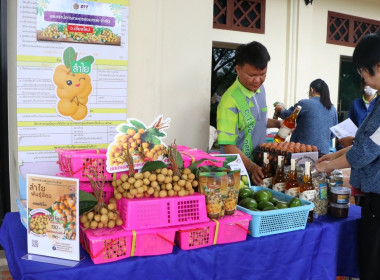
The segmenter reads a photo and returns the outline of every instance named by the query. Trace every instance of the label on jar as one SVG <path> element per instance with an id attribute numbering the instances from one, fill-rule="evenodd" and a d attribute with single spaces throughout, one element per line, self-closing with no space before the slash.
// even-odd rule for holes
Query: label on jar
<path id="1" fill-rule="evenodd" d="M 292 130 L 287 127 L 283 125 L 279 130 L 277 134 L 279 136 L 284 139 L 287 138 L 288 134 L 289 135 L 291 131 Z"/>
<path id="2" fill-rule="evenodd" d="M 273 190 L 284 193 L 285 191 L 286 183 L 284 182 L 280 182 L 282 183 L 277 183 L 273 185 Z"/>
<path id="3" fill-rule="evenodd" d="M 298 197 L 299 195 L 299 187 L 293 187 L 295 188 L 291 188 L 287 190 L 285 190 L 285 194 L 295 197 Z"/>
<path id="4" fill-rule="evenodd" d="M 338 194 L 337 197 L 336 202 L 340 204 L 343 203 L 341 204 L 345 204 L 349 203 L 349 195 L 347 194 Z"/>
<path id="5" fill-rule="evenodd" d="M 319 185 L 319 199 L 322 200 L 326 200 L 327 198 L 327 184 L 325 183 L 323 183 Z"/>
<path id="6" fill-rule="evenodd" d="M 316 195 L 316 191 L 314 190 L 309 190 L 305 191 L 299 194 L 299 198 L 307 201 L 312 202 L 314 201 Z M 310 211 L 313 210 L 312 208 Z"/>
<path id="7" fill-rule="evenodd" d="M 334 188 L 335 187 L 342 187 L 343 186 L 343 182 L 341 181 L 336 181 L 335 184 Z"/>
<path id="8" fill-rule="evenodd" d="M 271 178 L 267 178 L 263 179 L 263 183 L 264 182 L 262 186 L 266 188 L 272 188 L 273 177 L 269 177 Z"/>

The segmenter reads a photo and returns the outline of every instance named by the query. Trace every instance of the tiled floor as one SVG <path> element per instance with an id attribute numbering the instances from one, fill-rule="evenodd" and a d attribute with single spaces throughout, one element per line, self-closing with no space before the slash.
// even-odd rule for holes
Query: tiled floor
<path id="1" fill-rule="evenodd" d="M 5 256 L 5 254 L 3 250 L 0 250 L 0 280 L 12 280 L 12 278 L 9 271 L 7 262 Z"/>

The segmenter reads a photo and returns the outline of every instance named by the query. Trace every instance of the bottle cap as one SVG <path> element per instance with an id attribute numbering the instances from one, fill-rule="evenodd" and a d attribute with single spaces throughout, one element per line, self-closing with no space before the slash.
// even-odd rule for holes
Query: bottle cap
<path id="1" fill-rule="evenodd" d="M 301 111 L 302 108 L 303 107 L 299 105 L 298 104 L 296 108 L 299 108 Z"/>

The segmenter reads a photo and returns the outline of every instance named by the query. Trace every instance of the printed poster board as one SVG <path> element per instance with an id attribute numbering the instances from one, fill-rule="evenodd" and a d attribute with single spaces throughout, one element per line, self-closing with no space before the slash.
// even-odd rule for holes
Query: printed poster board
<path id="1" fill-rule="evenodd" d="M 26 174 L 43 174 L 54 176 L 62 171 L 57 164 L 58 156 L 55 149 L 107 149 L 117 133 L 115 128 L 126 120 L 127 112 L 128 33 L 129 0 L 83 0 L 79 1 L 69 0 L 17 0 L 17 94 L 17 115 L 18 155 L 19 177 L 19 195 L 21 201 L 26 200 L 27 191 L 26 182 Z"/>
<path id="2" fill-rule="evenodd" d="M 79 229 L 78 225 L 79 223 L 79 183 L 78 179 L 51 176 L 27 174 L 27 184 L 28 188 L 27 195 L 27 212 L 28 222 L 27 235 L 28 253 L 32 254 L 64 259 L 78 261 L 80 260 Z"/>

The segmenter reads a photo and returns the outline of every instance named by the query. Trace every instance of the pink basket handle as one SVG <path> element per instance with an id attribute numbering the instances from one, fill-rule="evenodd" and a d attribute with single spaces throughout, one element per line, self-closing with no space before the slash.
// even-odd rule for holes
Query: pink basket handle
<path id="1" fill-rule="evenodd" d="M 210 165 L 212 165 L 216 167 L 219 167 L 219 165 L 217 161 L 209 159 L 205 159 L 207 160 L 203 161 Z"/>
<path id="2" fill-rule="evenodd" d="M 157 233 L 156 234 L 156 235 L 166 241 L 174 246 L 176 245 L 176 244 L 166 238 L 161 235 Z"/>
<path id="3" fill-rule="evenodd" d="M 239 227 L 245 231 L 249 234 L 250 234 L 250 231 L 246 229 L 241 225 L 239 224 L 234 224 Z"/>

